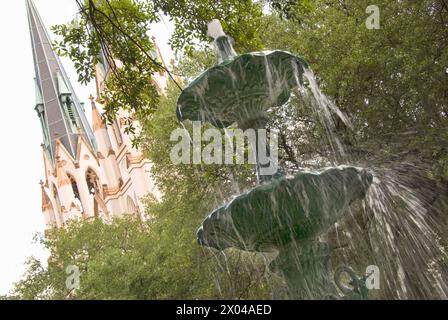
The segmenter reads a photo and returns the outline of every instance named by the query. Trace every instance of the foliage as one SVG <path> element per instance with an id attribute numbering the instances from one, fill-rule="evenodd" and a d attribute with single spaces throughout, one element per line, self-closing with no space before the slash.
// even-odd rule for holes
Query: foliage
<path id="1" fill-rule="evenodd" d="M 208 41 L 207 30 L 207 23 L 213 19 L 219 19 L 223 26 L 224 31 L 235 40 L 238 49 L 245 51 L 249 51 L 262 48 L 262 44 L 259 39 L 258 30 L 262 14 L 261 7 L 250 0 L 224 0 L 220 1 L 204 0 L 185 0 L 181 1 L 173 0 L 158 0 L 154 2 L 155 9 L 160 11 L 167 16 L 174 22 L 175 28 L 171 41 L 172 47 L 177 50 L 181 50 L 188 55 L 192 53 L 194 49 L 194 44 Z"/>
<path id="2" fill-rule="evenodd" d="M 172 166 L 169 156 L 173 142 L 169 140 L 170 132 L 178 126 L 174 112 L 178 89 L 171 83 L 166 96 L 160 99 L 160 106 L 147 121 L 142 123 L 142 131 L 139 141 L 145 155 L 153 161 L 153 174 L 157 177 L 157 187 L 165 194 L 161 202 L 149 197 L 146 202 L 148 215 L 147 220 L 141 221 L 131 217 L 117 218 L 107 225 L 98 220 L 92 221 L 74 222 L 65 229 L 55 231 L 41 242 L 52 253 L 47 268 L 43 268 L 39 261 L 31 260 L 24 279 L 16 284 L 14 296 L 24 299 L 197 299 L 221 298 L 232 299 L 269 297 L 269 280 L 266 276 L 266 264 L 262 256 L 230 249 L 223 253 L 204 251 L 197 243 L 195 234 L 198 226 L 208 211 L 235 192 L 235 181 L 240 181 L 242 186 L 252 183 L 251 168 L 235 171 L 225 166 L 199 166 L 190 165 Z M 68 265 L 78 266 L 81 271 L 81 288 L 72 293 L 64 287 L 67 276 L 65 271 Z"/>
<path id="3" fill-rule="evenodd" d="M 181 208 L 167 208 L 168 204 L 161 204 L 158 210 L 154 210 L 150 221 L 144 222 L 132 217 L 115 218 L 109 225 L 98 220 L 73 222 L 65 230 L 56 230 L 41 242 L 52 254 L 45 269 L 37 259 L 29 259 L 27 271 L 22 280 L 16 284 L 15 289 L 11 298 L 29 299 L 177 299 L 218 298 L 224 296 L 228 298 L 249 298 L 253 293 L 254 282 L 240 280 L 251 278 L 256 270 L 246 270 L 243 265 L 244 261 L 235 261 L 232 265 L 239 273 L 230 274 L 222 271 L 218 274 L 213 271 L 217 268 L 216 262 L 223 259 L 202 252 L 194 241 L 194 235 L 191 231 L 197 221 L 180 212 Z M 77 266 L 80 271 L 80 289 L 70 290 L 65 286 L 68 275 L 66 271 L 68 266 Z M 220 275 L 224 288 L 228 287 L 227 291 L 218 295 L 213 278 Z M 252 261 L 250 256 L 245 255 L 243 259 Z M 238 255 L 229 254 L 233 260 Z M 157 216 L 162 210 L 164 214 Z"/>
<path id="4" fill-rule="evenodd" d="M 303 0 L 299 1 L 295 0 L 267 0 L 268 3 L 272 9 L 278 13 L 280 17 L 285 19 L 292 20 L 296 21 L 300 19 L 299 13 L 304 12 L 310 12 L 312 9 L 312 2 L 314 1 L 308 0 Z"/>
<path id="5" fill-rule="evenodd" d="M 265 47 L 288 50 L 304 57 L 309 63 L 320 80 L 320 86 L 353 121 L 354 133 L 344 141 L 364 153 L 369 149 L 380 149 L 385 157 L 411 152 L 430 160 L 438 159 L 435 164 L 438 174 L 446 176 L 447 133 L 448 119 L 447 107 L 448 87 L 448 38 L 445 30 L 448 22 L 445 18 L 448 8 L 444 1 L 434 0 L 405 2 L 379 1 L 375 3 L 380 10 L 380 29 L 368 29 L 364 23 L 369 15 L 366 11 L 369 1 L 316 1 L 311 1 L 312 10 L 304 10 L 300 5 L 290 8 L 297 19 L 281 19 L 275 13 L 263 20 L 262 37 Z M 337 128 L 340 134 L 344 134 L 345 129 L 342 125 Z"/>
<path id="6" fill-rule="evenodd" d="M 148 35 L 151 31 L 151 24 L 159 22 L 161 14 L 168 15 L 169 19 L 174 21 L 175 29 L 170 42 L 175 51 L 182 50 L 186 55 L 191 54 L 196 39 L 202 41 L 207 40 L 207 22 L 217 17 L 223 21 L 225 30 L 246 50 L 258 49 L 262 46 L 256 31 L 260 22 L 261 9 L 249 0 L 201 1 L 154 1 L 132 0 L 76 0 L 79 8 L 79 17 L 66 24 L 54 26 L 53 31 L 63 39 L 53 43 L 59 55 L 68 57 L 73 61 L 81 83 L 87 83 L 94 79 L 96 64 L 101 63 L 106 70 L 110 65 L 110 71 L 104 85 L 104 92 L 100 98 L 105 108 L 105 116 L 111 122 L 120 108 L 142 116 L 150 115 L 157 106 L 159 91 L 151 77 L 157 72 L 167 71 L 171 77 L 171 72 L 159 59 L 155 50 L 155 45 Z M 135 134 L 135 129 L 130 120 L 126 131 Z"/>
<path id="7" fill-rule="evenodd" d="M 156 108 L 158 97 L 158 92 L 152 80 L 153 73 L 163 70 L 163 66 L 157 59 L 153 42 L 147 35 L 151 23 L 159 21 L 151 3 L 136 0 L 88 1 L 77 1 L 80 8 L 80 19 L 76 19 L 65 25 L 60 25 L 53 27 L 53 31 L 58 35 L 62 36 L 63 41 L 53 43 L 59 55 L 68 57 L 73 61 L 81 83 L 87 83 L 94 78 L 94 66 L 101 62 L 105 73 L 109 70 L 107 79 L 104 85 L 104 91 L 101 99 L 104 104 L 108 120 L 112 121 L 119 108 L 146 115 Z M 135 128 L 129 123 L 128 131 L 133 132 Z"/>
<path id="8" fill-rule="evenodd" d="M 178 239 L 174 245 L 178 249 L 172 248 L 171 252 L 178 251 L 182 255 L 188 248 L 194 252 L 201 250 L 197 244 L 195 233 L 204 216 L 214 208 L 220 205 L 233 194 L 253 184 L 253 168 L 248 166 L 214 165 L 197 165 L 187 164 L 173 165 L 170 159 L 170 152 L 177 141 L 170 141 L 171 132 L 180 126 L 175 117 L 175 109 L 178 92 L 172 83 L 168 88 L 166 96 L 162 98 L 158 110 L 153 116 L 142 123 L 142 131 L 140 137 L 140 145 L 145 155 L 153 161 L 152 173 L 156 179 L 157 186 L 164 196 L 161 202 L 149 202 L 146 210 L 151 216 L 155 215 L 154 223 L 166 223 L 165 230 L 169 226 L 175 225 L 180 228 L 173 230 L 172 234 L 166 233 L 162 243 Z M 200 260 L 197 256 L 189 258 L 200 264 L 209 264 L 202 259 L 214 259 L 218 264 L 213 267 L 208 279 L 218 281 L 219 292 L 217 297 L 233 299 L 238 296 L 266 298 L 268 294 L 267 287 L 268 283 L 265 277 L 266 267 L 257 254 L 250 254 L 235 250 L 231 250 L 222 255 L 207 253 Z M 190 124 L 184 125 L 192 137 L 192 129 Z"/>

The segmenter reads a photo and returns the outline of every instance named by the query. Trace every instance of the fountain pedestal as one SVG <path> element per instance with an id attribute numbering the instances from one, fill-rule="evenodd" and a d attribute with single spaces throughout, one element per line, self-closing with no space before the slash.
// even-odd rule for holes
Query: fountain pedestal
<path id="1" fill-rule="evenodd" d="M 293 243 L 280 249 L 277 257 L 269 266 L 270 270 L 284 278 L 286 283 L 286 294 L 289 299 L 336 299 L 338 296 L 336 288 L 333 283 L 330 275 L 328 266 L 330 257 L 330 251 L 329 246 L 325 243 L 314 241 L 310 241 L 306 243 L 302 241 L 299 245 Z"/>

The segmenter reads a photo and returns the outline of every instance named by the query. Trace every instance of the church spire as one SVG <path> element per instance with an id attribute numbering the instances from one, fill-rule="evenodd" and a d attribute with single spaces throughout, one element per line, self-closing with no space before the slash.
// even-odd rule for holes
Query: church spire
<path id="1" fill-rule="evenodd" d="M 52 49 L 50 38 L 45 28 L 37 10 L 32 0 L 26 0 L 30 32 L 32 45 L 36 79 L 36 110 L 40 119 L 43 131 L 45 148 L 50 160 L 55 164 L 55 153 L 56 139 L 58 136 L 62 144 L 73 157 L 76 158 L 78 143 L 78 134 L 82 134 L 86 139 L 94 151 L 96 151 L 95 138 L 86 118 L 81 104 L 76 95 L 65 71 L 59 59 Z"/>
<path id="2" fill-rule="evenodd" d="M 106 125 L 101 116 L 101 115 L 98 110 L 94 101 L 96 99 L 91 95 L 89 98 L 90 102 L 91 100 L 92 112 L 92 120 L 93 130 L 94 132 L 100 129 L 105 129 L 106 127 Z"/>

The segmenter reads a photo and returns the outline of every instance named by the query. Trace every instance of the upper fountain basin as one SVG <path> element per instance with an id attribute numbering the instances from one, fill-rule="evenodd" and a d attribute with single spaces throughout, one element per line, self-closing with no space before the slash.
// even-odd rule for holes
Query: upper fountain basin
<path id="1" fill-rule="evenodd" d="M 285 51 L 275 50 L 249 53 L 229 58 L 205 71 L 189 84 L 183 91 L 178 99 L 177 106 L 177 116 L 180 121 L 187 120 L 209 122 L 217 127 L 227 127 L 236 122 L 241 129 L 254 128 L 254 123 L 266 120 L 266 110 L 272 107 L 284 105 L 288 100 L 292 89 L 298 87 L 302 80 L 303 70 L 309 67 L 303 59 Z"/>

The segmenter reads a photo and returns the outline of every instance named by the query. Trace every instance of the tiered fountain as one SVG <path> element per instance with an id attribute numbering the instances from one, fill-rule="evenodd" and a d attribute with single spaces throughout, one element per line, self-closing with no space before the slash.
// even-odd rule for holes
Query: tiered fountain
<path id="1" fill-rule="evenodd" d="M 204 221 L 197 233 L 199 244 L 221 250 L 230 247 L 259 252 L 278 251 L 278 256 L 270 265 L 271 270 L 283 276 L 288 287 L 287 294 L 292 299 L 307 297 L 320 299 L 340 297 L 328 271 L 329 245 L 318 238 L 345 215 L 353 202 L 364 199 L 373 178 L 365 169 L 347 166 L 327 168 L 317 172 L 301 172 L 291 177 L 280 175 L 263 176 L 257 164 L 258 186 L 236 197 L 228 203 L 212 212 Z M 208 122 L 217 127 L 223 128 L 235 124 L 243 130 L 265 128 L 268 119 L 267 110 L 287 103 L 293 89 L 303 85 L 303 74 L 309 67 L 304 60 L 290 53 L 279 50 L 249 53 L 238 56 L 233 49 L 230 38 L 224 34 L 218 20 L 209 23 L 209 35 L 215 38 L 215 44 L 219 58 L 219 63 L 198 76 L 181 94 L 178 100 L 177 113 L 179 121 L 188 120 Z M 350 297 L 366 297 L 362 284 L 356 276 L 352 275 L 354 289 Z"/>

